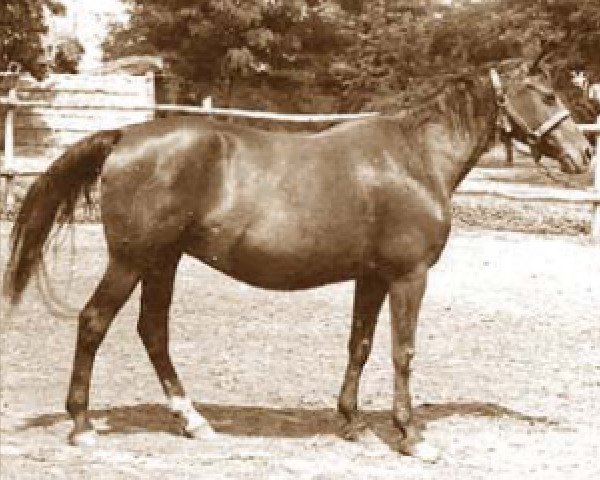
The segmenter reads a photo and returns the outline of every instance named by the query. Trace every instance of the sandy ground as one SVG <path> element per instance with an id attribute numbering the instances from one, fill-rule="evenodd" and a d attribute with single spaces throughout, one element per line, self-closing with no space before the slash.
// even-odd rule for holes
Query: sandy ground
<path id="1" fill-rule="evenodd" d="M 177 434 L 180 424 L 166 409 L 163 395 L 135 330 L 138 305 L 138 291 L 120 313 L 97 356 L 91 401 L 92 416 L 101 434 L 97 448 L 86 451 L 66 445 L 66 437 L 71 425 L 63 406 L 69 378 L 76 330 L 75 322 L 49 317 L 37 291 L 30 288 L 20 309 L 10 318 L 1 318 L 1 414 L 0 418 L 1 478 L 171 479 L 176 478 L 319 479 L 588 479 L 600 477 L 600 247 L 581 237 L 527 235 L 456 228 L 440 262 L 432 271 L 420 319 L 412 385 L 417 420 L 425 426 L 425 438 L 443 449 L 443 458 L 432 466 L 398 454 L 389 412 L 392 392 L 388 311 L 382 313 L 372 355 L 364 374 L 360 398 L 373 434 L 361 443 L 348 443 L 339 437 L 341 422 L 334 409 L 345 366 L 353 285 L 342 284 L 296 293 L 265 292 L 239 284 L 189 259 L 181 264 L 172 311 L 171 352 L 188 393 L 219 434 L 214 441 L 186 439 Z M 97 225 L 77 225 L 73 280 L 61 282 L 71 302 L 82 303 L 100 277 L 104 260 L 102 233 Z M 4 256 L 9 225 L 3 222 L 1 247 Z"/>

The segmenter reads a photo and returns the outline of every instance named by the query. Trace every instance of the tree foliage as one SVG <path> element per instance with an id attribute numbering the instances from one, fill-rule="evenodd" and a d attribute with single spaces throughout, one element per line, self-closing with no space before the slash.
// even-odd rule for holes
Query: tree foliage
<path id="1" fill-rule="evenodd" d="M 47 32 L 43 8 L 57 14 L 64 12 L 64 8 L 60 2 L 53 0 L 4 0 L 0 5 L 0 71 L 6 70 L 11 62 L 18 62 L 22 67 L 24 71 L 28 71 L 38 78 L 42 77 L 46 72 L 46 65 L 44 59 L 44 53 L 42 45 L 42 35 Z"/>
<path id="2" fill-rule="evenodd" d="M 545 63 L 555 81 L 555 85 L 563 94 L 579 102 L 581 95 L 572 88 L 570 74 L 571 69 L 585 69 L 595 81 L 600 81 L 600 2 L 593 0 L 492 0 L 485 2 L 456 1 L 451 9 L 432 1 L 412 2 L 389 0 L 364 0 L 362 14 L 350 16 L 342 28 L 354 33 L 356 39 L 345 53 L 337 57 L 335 74 L 340 81 L 342 109 L 353 110 L 381 105 L 384 98 L 390 99 L 397 92 L 407 89 L 415 89 L 444 72 L 470 69 L 517 57 L 532 59 L 547 45 L 555 45 Z M 579 117 L 589 120 L 589 114 Z M 577 105 L 584 111 L 587 106 Z"/>
<path id="3" fill-rule="evenodd" d="M 197 82 L 231 93 L 236 85 L 244 85 L 241 102 L 252 102 L 252 88 L 270 98 L 284 110 L 320 109 L 357 110 L 369 105 L 374 100 L 420 84 L 424 80 L 445 71 L 478 66 L 512 57 L 534 57 L 543 45 L 552 42 L 558 46 L 555 54 L 549 58 L 549 65 L 561 85 L 566 88 L 570 68 L 584 68 L 600 80 L 600 2 L 596 0 L 488 0 L 484 2 L 456 1 L 451 9 L 433 0 L 127 0 L 132 7 L 132 24 L 115 29 L 106 47 L 107 58 L 136 54 L 157 54 L 171 64 L 171 72 L 191 85 Z"/>
<path id="4" fill-rule="evenodd" d="M 326 19 L 302 0 L 128 0 L 131 8 L 132 18 L 130 25 L 115 28 L 105 47 L 106 57 L 110 59 L 125 55 L 153 54 L 162 56 L 169 65 L 172 73 L 191 82 L 220 86 L 229 91 L 237 79 L 288 77 L 292 79 L 296 76 L 303 78 L 310 70 L 309 66 L 298 62 L 298 57 L 325 49 L 330 50 L 336 47 L 335 35 L 330 35 L 334 25 L 328 25 Z"/>

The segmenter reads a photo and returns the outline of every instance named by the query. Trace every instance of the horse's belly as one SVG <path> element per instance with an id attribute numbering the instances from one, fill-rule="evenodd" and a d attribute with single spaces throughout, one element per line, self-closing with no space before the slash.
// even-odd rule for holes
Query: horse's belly
<path id="1" fill-rule="evenodd" d="M 353 239 L 350 233 L 320 231 L 288 224 L 286 225 L 256 226 L 238 231 L 234 234 L 230 231 L 215 228 L 194 246 L 188 249 L 189 253 L 198 258 L 208 265 L 232 277 L 250 284 L 264 288 L 286 290 L 307 288 L 350 279 L 355 277 L 361 262 L 360 242 Z"/>

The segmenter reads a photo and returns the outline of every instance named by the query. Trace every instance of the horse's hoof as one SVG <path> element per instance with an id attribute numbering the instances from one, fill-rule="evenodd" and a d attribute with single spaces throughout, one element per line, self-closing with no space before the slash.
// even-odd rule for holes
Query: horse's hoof
<path id="1" fill-rule="evenodd" d="M 424 441 L 420 441 L 408 446 L 403 449 L 406 454 L 413 457 L 417 458 L 424 462 L 431 463 L 436 463 L 441 457 L 441 451 L 436 447 Z"/>
<path id="2" fill-rule="evenodd" d="M 342 438 L 348 441 L 357 442 L 368 436 L 370 432 L 368 426 L 364 422 L 360 421 L 354 421 L 346 424 L 343 428 L 341 434 L 342 434 Z"/>
<path id="3" fill-rule="evenodd" d="M 85 430 L 85 431 L 74 433 L 73 431 L 69 436 L 69 444 L 73 446 L 85 448 L 91 448 L 95 446 L 97 442 L 97 433 L 93 430 Z"/>
<path id="4" fill-rule="evenodd" d="M 188 422 L 184 429 L 184 435 L 189 438 L 207 440 L 216 439 L 217 435 L 210 425 L 206 420 L 202 419 L 202 421 L 193 422 L 193 421 Z"/>

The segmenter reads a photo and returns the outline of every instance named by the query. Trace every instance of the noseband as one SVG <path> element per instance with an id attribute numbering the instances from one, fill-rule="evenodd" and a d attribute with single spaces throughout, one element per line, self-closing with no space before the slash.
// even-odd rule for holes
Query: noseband
<path id="1" fill-rule="evenodd" d="M 498 125 L 507 135 L 511 136 L 513 124 L 517 126 L 524 134 L 527 143 L 534 152 L 538 152 L 542 139 L 546 135 L 559 125 L 570 116 L 570 112 L 566 108 L 561 108 L 545 121 L 536 129 L 531 128 L 509 101 L 507 96 L 503 88 L 499 75 L 496 70 L 492 69 L 490 71 L 491 81 L 495 91 L 497 105 L 499 110 L 498 119 Z"/>

